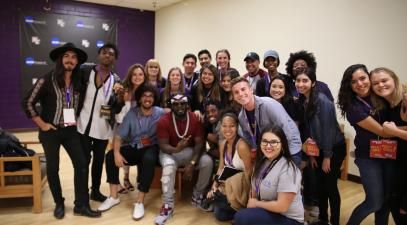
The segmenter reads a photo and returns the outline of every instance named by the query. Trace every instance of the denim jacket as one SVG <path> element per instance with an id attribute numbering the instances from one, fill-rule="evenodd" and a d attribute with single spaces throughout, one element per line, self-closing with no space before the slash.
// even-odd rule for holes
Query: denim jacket
<path id="1" fill-rule="evenodd" d="M 315 114 L 311 118 L 307 117 L 306 112 L 304 118 L 304 129 L 308 129 L 308 133 L 311 137 L 317 144 L 323 154 L 323 157 L 327 158 L 331 158 L 333 154 L 333 147 L 339 144 L 344 143 L 345 139 L 343 134 L 340 130 L 339 125 L 337 121 L 334 103 L 328 99 L 328 97 L 321 93 L 318 93 L 316 100 L 317 108 Z"/>

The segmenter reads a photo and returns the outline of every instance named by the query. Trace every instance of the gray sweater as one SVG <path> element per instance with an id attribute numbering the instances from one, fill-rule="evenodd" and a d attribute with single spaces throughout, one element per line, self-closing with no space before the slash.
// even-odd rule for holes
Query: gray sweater
<path id="1" fill-rule="evenodd" d="M 287 138 L 290 152 L 292 156 L 300 151 L 302 144 L 300 134 L 297 126 L 279 102 L 271 98 L 267 97 L 262 97 L 254 96 L 255 100 L 255 117 L 256 123 L 259 128 L 260 132 L 266 127 L 272 125 L 276 125 L 282 128 Z M 239 121 L 242 131 L 243 137 L 249 144 L 252 148 L 256 148 L 256 144 L 253 140 L 251 135 L 250 126 L 247 122 L 245 114 L 245 110 L 243 107 L 239 114 Z"/>

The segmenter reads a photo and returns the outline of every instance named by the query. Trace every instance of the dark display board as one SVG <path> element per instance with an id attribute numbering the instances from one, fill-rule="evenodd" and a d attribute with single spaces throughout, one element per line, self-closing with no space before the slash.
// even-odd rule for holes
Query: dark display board
<path id="1" fill-rule="evenodd" d="M 117 44 L 117 21 L 109 19 L 93 18 L 68 15 L 30 12 L 21 12 L 20 17 L 20 34 L 22 85 L 21 89 L 23 94 L 34 84 L 37 79 L 52 69 L 54 64 L 48 56 L 51 50 L 68 42 L 72 42 L 79 48 L 88 53 L 88 61 L 84 64 L 92 64 L 96 63 L 97 53 L 98 48 L 108 42 Z"/>

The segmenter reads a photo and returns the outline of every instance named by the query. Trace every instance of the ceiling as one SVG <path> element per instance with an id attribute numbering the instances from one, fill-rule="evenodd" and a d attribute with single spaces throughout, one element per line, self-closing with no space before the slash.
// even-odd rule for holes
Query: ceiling
<path id="1" fill-rule="evenodd" d="M 93 3 L 123 7 L 130 8 L 155 11 L 160 9 L 161 8 L 183 1 L 184 0 L 75 0 L 77 1 Z"/>

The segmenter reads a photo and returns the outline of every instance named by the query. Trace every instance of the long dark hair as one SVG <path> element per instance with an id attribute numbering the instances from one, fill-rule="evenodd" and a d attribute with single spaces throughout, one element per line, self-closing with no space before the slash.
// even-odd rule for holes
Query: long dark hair
<path id="1" fill-rule="evenodd" d="M 214 77 L 214 80 L 211 87 L 211 93 L 209 97 L 211 100 L 216 101 L 221 101 L 220 86 L 219 81 L 219 77 L 217 69 L 214 65 L 211 64 L 202 66 L 200 74 L 200 77 L 197 84 L 197 95 L 199 102 L 205 101 L 204 100 L 205 96 L 204 95 L 204 86 L 201 80 L 202 78 L 202 74 L 204 70 L 205 69 L 209 69 L 212 73 Z"/>
<path id="2" fill-rule="evenodd" d="M 312 84 L 309 97 L 307 104 L 305 104 L 306 100 L 305 96 L 301 94 L 299 96 L 299 103 L 304 106 L 304 111 L 305 115 L 309 118 L 312 118 L 317 110 L 318 100 L 318 90 L 316 87 L 316 74 L 314 69 L 309 67 L 308 67 L 297 73 L 295 73 L 295 80 L 298 75 L 305 74 L 311 80 Z"/>
<path id="3" fill-rule="evenodd" d="M 57 59 L 55 62 L 55 68 L 53 72 L 54 79 L 55 79 L 59 88 L 65 88 L 66 84 L 65 83 L 65 69 L 62 62 L 63 54 L 61 54 Z M 79 69 L 80 65 L 78 64 L 77 64 L 72 72 L 71 81 L 71 83 L 73 88 L 76 89 L 78 88 L 79 80 L 80 80 L 79 75 Z"/>
<path id="4" fill-rule="evenodd" d="M 339 91 L 338 96 L 337 104 L 340 110 L 342 117 L 345 117 L 347 108 L 356 100 L 356 94 L 352 89 L 351 83 L 352 79 L 353 73 L 360 69 L 364 71 L 368 76 L 369 73 L 367 67 L 363 64 L 355 64 L 350 66 L 344 71 L 344 73 L 341 82 Z"/>
<path id="5" fill-rule="evenodd" d="M 144 83 L 146 83 L 148 79 L 148 78 L 145 71 L 143 66 L 140 64 L 132 64 L 128 69 L 126 76 L 123 81 L 123 86 L 131 91 L 132 90 L 134 85 L 133 85 L 132 81 L 133 71 L 138 68 L 142 70 L 144 75 L 144 81 L 140 86 L 144 85 Z"/>
<path id="6" fill-rule="evenodd" d="M 271 86 L 274 80 L 281 80 L 283 82 L 285 90 L 285 94 L 284 95 L 281 99 L 281 104 L 284 105 L 290 102 L 294 102 L 294 101 L 293 97 L 289 91 L 289 87 L 288 85 L 287 78 L 281 75 L 278 75 L 274 77 L 270 80 L 270 86 L 269 90 L 271 90 Z M 269 93 L 266 94 L 269 95 L 271 98 L 271 94 Z"/>
<path id="7" fill-rule="evenodd" d="M 275 159 L 278 160 L 282 157 L 284 157 L 287 161 L 288 165 L 292 165 L 294 170 L 295 170 L 296 166 L 292 159 L 289 149 L 287 138 L 282 128 L 278 126 L 274 125 L 270 126 L 268 126 L 264 128 L 261 132 L 260 137 L 257 142 L 257 149 L 254 170 L 253 174 L 253 178 L 257 178 L 257 176 L 260 176 L 262 165 L 266 159 L 261 149 L 261 142 L 262 138 L 265 133 L 272 133 L 276 135 L 280 139 L 281 143 L 281 150 L 280 155 Z"/>

